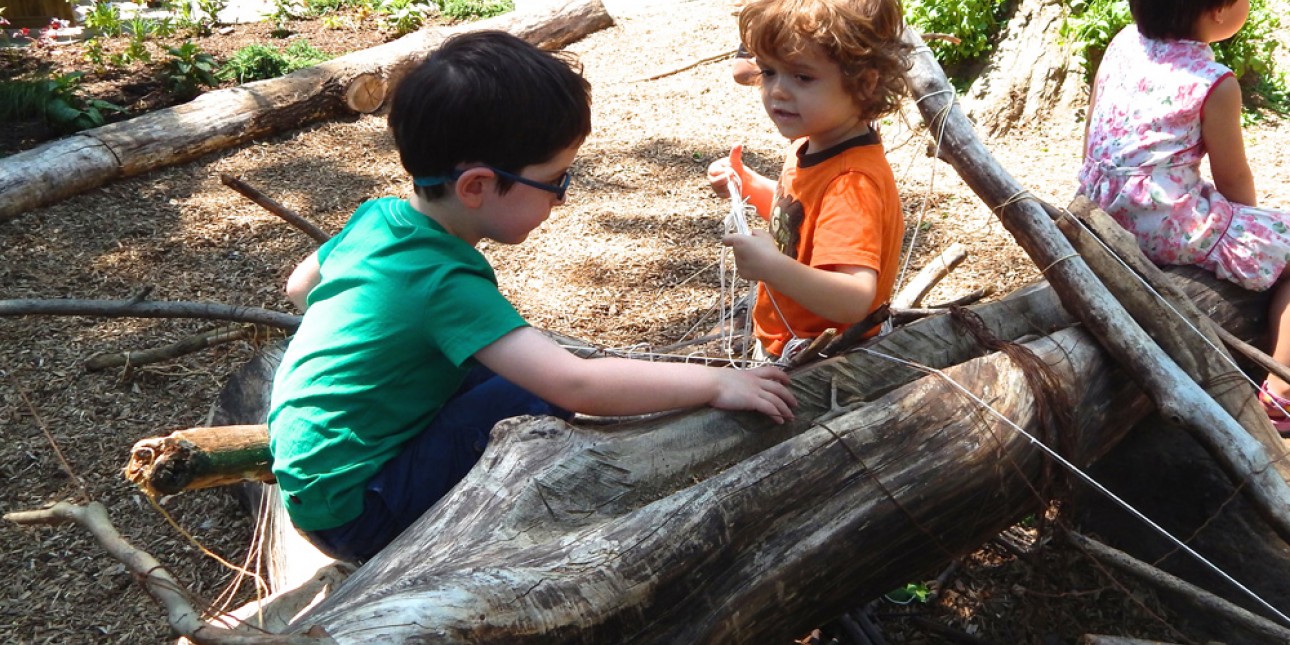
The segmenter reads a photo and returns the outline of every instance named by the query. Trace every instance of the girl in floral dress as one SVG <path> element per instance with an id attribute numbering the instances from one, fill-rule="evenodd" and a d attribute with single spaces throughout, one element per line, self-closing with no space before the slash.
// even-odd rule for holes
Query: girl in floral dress
<path id="1" fill-rule="evenodd" d="M 1241 89 L 1231 70 L 1216 62 L 1209 44 L 1231 37 L 1243 26 L 1249 14 L 1249 0 L 1129 0 L 1135 22 L 1116 35 L 1106 51 L 1093 88 L 1086 126 L 1085 157 L 1080 174 L 1080 191 L 1136 236 L 1141 249 L 1153 262 L 1163 265 L 1197 265 L 1245 288 L 1258 291 L 1273 289 L 1269 314 L 1274 359 L 1290 365 L 1290 281 L 1280 279 L 1290 257 L 1290 213 L 1259 208 L 1240 129 Z M 1271 374 L 1260 388 L 1260 399 L 1282 437 L 1290 437 L 1290 384 Z M 1208 153 L 1213 184 L 1200 177 L 1200 163 Z"/>

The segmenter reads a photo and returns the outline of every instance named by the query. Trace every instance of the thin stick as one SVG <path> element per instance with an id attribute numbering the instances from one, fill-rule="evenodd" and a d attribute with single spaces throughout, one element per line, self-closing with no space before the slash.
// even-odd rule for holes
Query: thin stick
<path id="1" fill-rule="evenodd" d="M 241 179 L 228 174 L 221 174 L 220 179 L 223 184 L 231 188 L 308 235 L 320 244 L 324 243 L 330 239 L 330 235 L 294 211 L 284 206 L 264 194 Z"/>
<path id="2" fill-rule="evenodd" d="M 926 264 L 891 300 L 891 308 L 896 309 L 911 309 L 917 306 L 928 292 L 955 268 L 965 260 L 967 256 L 966 248 L 958 242 L 952 244 L 941 253 Z"/>
<path id="3" fill-rule="evenodd" d="M 92 372 L 125 365 L 136 366 L 149 364 L 172 359 L 211 347 L 253 337 L 256 330 L 254 325 L 232 325 L 220 327 L 187 337 L 171 344 L 144 350 L 94 354 L 84 362 L 86 370 Z"/>
<path id="4" fill-rule="evenodd" d="M 1284 380 L 1290 383 L 1290 369 L 1283 365 L 1267 354 L 1255 347 L 1231 334 L 1216 323 L 1212 323 L 1213 328 L 1221 340 L 1231 349 L 1240 353 L 1262 368 Z"/>
<path id="5" fill-rule="evenodd" d="M 116 317 L 161 318 L 190 318 L 250 323 L 293 331 L 300 325 L 301 316 L 259 308 L 206 302 L 178 301 L 101 300 L 65 299 L 16 299 L 12 300 L 0 300 L 0 316 L 47 315 L 74 315 Z"/>
<path id="6" fill-rule="evenodd" d="M 89 531 L 109 554 L 125 565 L 166 610 L 169 624 L 178 633 L 186 636 L 196 643 L 218 645 L 237 644 L 310 645 L 322 643 L 335 643 L 333 639 L 294 635 L 252 634 L 236 632 L 202 622 L 199 613 L 189 600 L 185 590 L 173 576 L 150 554 L 135 547 L 122 538 L 111 522 L 103 505 L 95 501 L 81 507 L 64 501 L 47 509 L 6 513 L 3 519 L 22 525 L 52 525 L 72 522 Z"/>
<path id="7" fill-rule="evenodd" d="M 736 54 L 736 50 L 731 50 L 700 59 L 682 67 L 647 77 L 633 80 L 628 82 L 632 83 L 653 81 L 683 72 L 705 64 L 731 58 Z"/>
<path id="8" fill-rule="evenodd" d="M 1269 642 L 1290 642 L 1290 629 L 1255 614 L 1127 554 L 1075 532 L 1068 532 L 1067 535 L 1074 545 L 1097 560 L 1116 567 L 1164 590 L 1178 595 L 1199 609 L 1217 614 Z"/>

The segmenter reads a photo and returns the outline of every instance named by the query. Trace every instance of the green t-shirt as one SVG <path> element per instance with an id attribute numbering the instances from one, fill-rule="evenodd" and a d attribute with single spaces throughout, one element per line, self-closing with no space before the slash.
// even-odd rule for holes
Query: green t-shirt
<path id="1" fill-rule="evenodd" d="M 497 289 L 495 274 L 483 255 L 399 198 L 383 198 L 361 204 L 342 231 L 318 250 L 321 280 L 308 296 L 309 306 L 275 376 L 268 421 L 274 473 L 283 492 L 291 519 L 300 530 L 318 530 L 336 527 L 360 515 L 364 486 L 408 439 L 423 429 L 461 384 L 475 353 L 526 322 Z"/>

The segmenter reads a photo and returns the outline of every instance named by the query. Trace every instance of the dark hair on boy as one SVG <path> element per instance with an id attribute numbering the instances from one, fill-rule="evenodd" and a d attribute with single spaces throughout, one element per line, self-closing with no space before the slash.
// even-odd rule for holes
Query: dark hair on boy
<path id="1" fill-rule="evenodd" d="M 545 51 L 503 31 L 477 31 L 451 37 L 403 79 L 395 91 L 388 118 L 403 167 L 413 177 L 446 177 L 458 164 L 478 162 L 516 173 L 526 166 L 545 162 L 562 150 L 582 142 L 591 131 L 590 86 L 582 76 L 580 65 L 564 55 Z M 444 185 L 415 187 L 425 199 L 444 196 Z M 498 176 L 498 191 L 504 193 L 515 183 Z"/>
<path id="2" fill-rule="evenodd" d="M 1193 31 L 1198 19 L 1204 12 L 1232 5 L 1237 0 L 1129 0 L 1130 10 L 1140 34 L 1148 38 L 1163 40 L 1194 39 Z"/>
<path id="3" fill-rule="evenodd" d="M 871 121 L 896 111 L 908 90 L 909 54 L 913 49 L 901 39 L 905 28 L 900 0 L 780 0 L 750 3 L 739 15 L 739 29 L 743 44 L 758 58 L 782 58 L 803 52 L 811 45 L 819 47 L 829 59 L 841 65 L 844 85 L 854 98 L 862 118 Z"/>

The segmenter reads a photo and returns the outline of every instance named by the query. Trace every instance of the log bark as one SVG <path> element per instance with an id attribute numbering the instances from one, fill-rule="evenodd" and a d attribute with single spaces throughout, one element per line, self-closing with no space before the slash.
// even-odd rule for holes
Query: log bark
<path id="1" fill-rule="evenodd" d="M 34 209 L 113 181 L 193 159 L 202 155 L 356 110 L 369 113 L 382 103 L 387 92 L 419 61 L 448 36 L 465 30 L 500 29 L 546 48 L 559 48 L 613 23 L 600 0 L 571 0 L 561 4 L 542 5 L 539 12 L 514 12 L 483 21 L 446 28 L 422 30 L 380 46 L 348 55 L 278 78 L 205 93 L 188 103 L 90 130 L 0 160 L 0 222 Z"/>
<path id="2" fill-rule="evenodd" d="M 136 443 L 126 469 L 127 477 L 146 491 L 170 494 L 235 483 L 237 477 L 263 481 L 271 479 L 266 470 L 269 460 L 266 420 L 272 378 L 286 344 L 279 344 L 259 355 L 232 379 L 221 395 L 211 427 L 183 429 L 165 437 L 145 438 Z M 797 394 L 803 405 L 797 414 L 815 416 L 832 410 L 834 404 L 844 406 L 870 399 L 920 376 L 916 370 L 895 368 L 874 356 L 853 354 L 821 371 L 811 366 L 795 372 Z M 867 347 L 872 351 L 910 358 L 933 367 L 945 367 L 980 356 L 985 352 L 965 335 L 958 333 L 948 315 L 920 320 L 881 337 Z M 1074 319 L 1061 309 L 1053 293 L 1041 284 L 1000 301 L 972 307 L 995 335 L 1005 339 L 1046 334 L 1071 325 Z M 713 437 L 690 438 L 691 429 L 673 430 L 670 422 L 654 424 L 656 433 L 672 435 L 660 440 L 688 452 L 700 451 Z M 738 460 L 769 444 L 759 440 L 722 458 L 723 466 Z M 729 424 L 705 411 L 703 424 Z"/>

